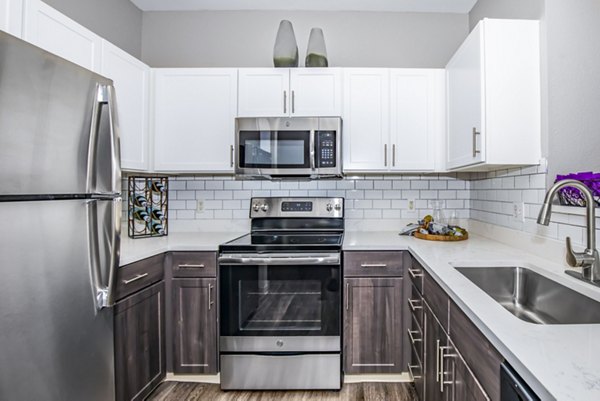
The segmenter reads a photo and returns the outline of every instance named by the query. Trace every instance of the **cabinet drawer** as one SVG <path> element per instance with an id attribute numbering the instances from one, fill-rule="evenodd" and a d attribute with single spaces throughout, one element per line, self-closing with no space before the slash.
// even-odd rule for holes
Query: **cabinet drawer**
<path id="1" fill-rule="evenodd" d="M 403 274 L 403 252 L 344 252 L 344 277 L 386 277 L 384 276 L 401 277 Z"/>
<path id="2" fill-rule="evenodd" d="M 415 388 L 420 400 L 424 400 L 424 372 L 422 360 L 423 354 L 416 350 L 415 347 L 411 347 L 411 359 L 407 365 L 408 371 L 410 375 L 413 379 Z"/>
<path id="3" fill-rule="evenodd" d="M 418 291 L 415 286 L 411 285 L 410 287 L 411 291 L 409 294 L 407 299 L 408 309 L 420 328 L 423 328 L 423 299 Z"/>
<path id="4" fill-rule="evenodd" d="M 424 269 L 417 260 L 411 256 L 406 266 L 406 276 L 410 279 L 412 283 L 418 290 L 422 295 L 423 289 L 423 285 Z"/>
<path id="5" fill-rule="evenodd" d="M 446 293 L 428 273 L 424 271 L 423 292 L 423 297 L 427 303 L 445 331 L 448 332 L 449 297 Z"/>
<path id="6" fill-rule="evenodd" d="M 420 358 L 422 359 L 424 348 L 424 333 L 422 328 L 416 320 L 415 316 L 411 314 L 411 321 L 410 326 L 407 331 L 409 342 L 413 348 L 417 351 Z"/>
<path id="7" fill-rule="evenodd" d="M 177 278 L 196 277 L 216 277 L 216 252 L 171 252 L 169 255 L 169 263 L 172 267 L 173 277 Z"/>
<path id="8" fill-rule="evenodd" d="M 452 302 L 450 305 L 450 336 L 457 349 L 471 369 L 475 373 L 478 380 L 492 401 L 500 401 L 500 368 L 503 358 L 500 354 L 457 305 Z"/>
<path id="9" fill-rule="evenodd" d="M 163 279 L 164 273 L 164 254 L 160 254 L 143 260 L 126 265 L 118 269 L 117 274 L 116 297 L 117 300 L 121 299 Z"/>

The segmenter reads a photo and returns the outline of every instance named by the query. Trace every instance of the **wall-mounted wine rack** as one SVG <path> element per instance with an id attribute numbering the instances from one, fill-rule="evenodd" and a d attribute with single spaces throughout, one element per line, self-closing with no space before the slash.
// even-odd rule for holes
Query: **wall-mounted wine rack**
<path id="1" fill-rule="evenodd" d="M 156 177 L 128 176 L 128 235 L 132 238 L 141 238 L 165 236 L 168 234 L 168 177 Z"/>

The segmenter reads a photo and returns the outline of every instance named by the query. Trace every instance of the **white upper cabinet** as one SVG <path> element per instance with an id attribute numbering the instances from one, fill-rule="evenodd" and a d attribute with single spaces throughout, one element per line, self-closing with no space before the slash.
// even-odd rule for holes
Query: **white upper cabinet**
<path id="1" fill-rule="evenodd" d="M 202 69 L 153 69 L 154 83 L 153 99 L 154 111 L 153 131 L 154 137 L 154 167 L 155 171 L 174 172 L 233 172 L 234 135 L 237 100 L 237 69 L 214 69 L 204 68 Z"/>
<path id="2" fill-rule="evenodd" d="M 0 0 L 0 30 L 7 32 L 16 37 L 22 37 L 22 26 L 23 4 L 23 0 Z"/>
<path id="3" fill-rule="evenodd" d="M 444 70 L 437 69 L 344 69 L 344 101 L 343 124 L 344 170 L 348 172 L 408 172 L 443 171 L 445 121 L 444 104 Z"/>
<path id="4" fill-rule="evenodd" d="M 149 137 L 148 133 L 149 91 L 150 69 L 147 65 L 103 39 L 102 47 L 101 70 L 102 75 L 113 80 L 115 88 L 117 108 L 121 139 L 121 167 L 125 170 L 140 170 L 145 171 L 149 169 Z"/>
<path id="5" fill-rule="evenodd" d="M 522 165 L 538 164 L 541 156 L 541 113 L 539 25 L 538 21 L 484 19 L 473 30 L 446 66 L 447 82 L 447 168 L 452 169 L 467 168 L 471 170 L 487 170 Z"/>
<path id="6" fill-rule="evenodd" d="M 100 64 L 102 38 L 90 31 L 46 4 L 39 0 L 25 0 L 24 6 L 23 29 L 23 39 L 52 53 L 90 70 L 96 72 L 100 71 Z"/>
<path id="7" fill-rule="evenodd" d="M 361 69 L 344 69 L 344 89 L 342 141 L 343 145 L 343 166 L 345 171 L 383 171 L 388 170 L 391 164 L 388 156 L 390 148 L 389 137 L 389 96 L 390 90 L 388 69 Z"/>
<path id="8" fill-rule="evenodd" d="M 444 100 L 445 92 L 445 73 L 443 69 L 391 69 L 390 74 L 391 89 L 390 98 L 390 117 L 391 171 L 440 171 L 444 170 L 445 120 Z"/>
<path id="9" fill-rule="evenodd" d="M 336 68 L 252 68 L 248 69 L 239 69 L 239 88 L 238 117 L 284 117 L 293 116 L 304 117 L 339 116 L 341 112 L 341 70 Z"/>

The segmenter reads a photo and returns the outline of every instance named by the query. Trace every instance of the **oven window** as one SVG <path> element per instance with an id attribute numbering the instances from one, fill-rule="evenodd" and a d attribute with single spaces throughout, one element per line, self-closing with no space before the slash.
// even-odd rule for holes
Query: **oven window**
<path id="1" fill-rule="evenodd" d="M 235 266 L 220 265 L 220 284 L 221 336 L 259 336 L 340 335 L 340 309 L 341 299 L 339 266 L 275 266 L 271 265 Z"/>
<path id="2" fill-rule="evenodd" d="M 309 168 L 309 155 L 310 135 L 308 131 L 240 131 L 239 135 L 240 157 L 240 166 L 244 168 L 267 168 L 272 169 L 295 168 Z"/>

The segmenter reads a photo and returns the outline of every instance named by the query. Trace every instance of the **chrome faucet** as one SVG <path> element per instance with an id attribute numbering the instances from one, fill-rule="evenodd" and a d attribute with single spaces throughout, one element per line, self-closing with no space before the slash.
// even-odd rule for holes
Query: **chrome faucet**
<path id="1" fill-rule="evenodd" d="M 581 271 L 575 271 L 567 270 L 566 273 L 577 278 L 588 282 L 595 285 L 600 286 L 600 259 L 598 251 L 596 248 L 595 213 L 595 204 L 593 195 L 589 188 L 580 182 L 575 180 L 564 180 L 554 184 L 548 191 L 538 217 L 537 223 L 547 226 L 550 222 L 550 217 L 552 210 L 552 201 L 559 190 L 564 187 L 574 187 L 580 190 L 586 199 L 587 246 L 584 252 L 576 252 L 573 250 L 570 237 L 566 238 L 567 255 L 566 258 L 569 265 L 573 267 L 581 267 Z"/>

